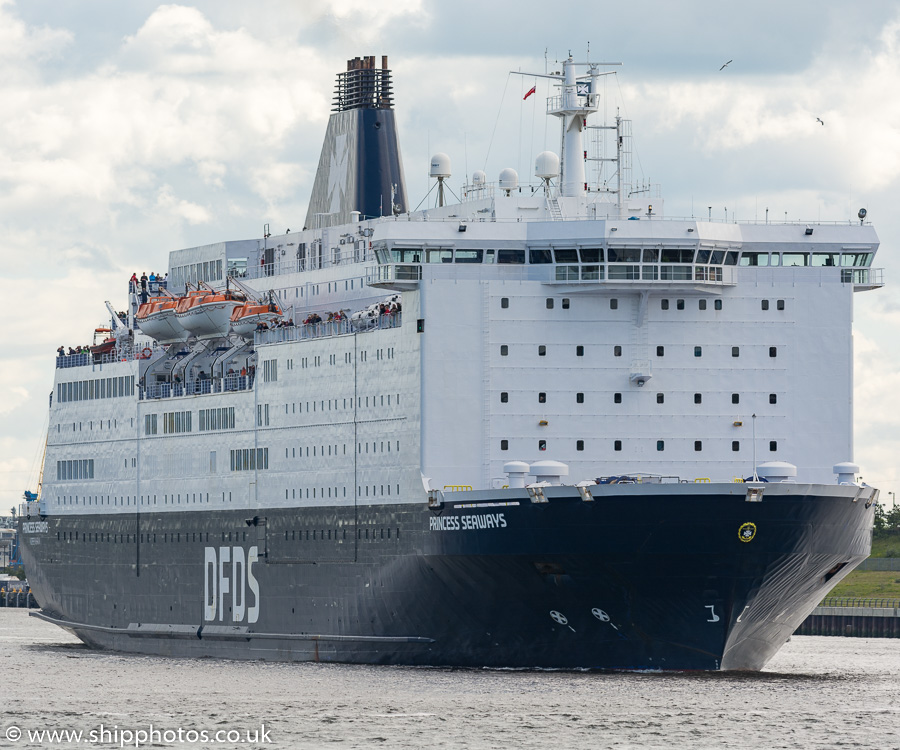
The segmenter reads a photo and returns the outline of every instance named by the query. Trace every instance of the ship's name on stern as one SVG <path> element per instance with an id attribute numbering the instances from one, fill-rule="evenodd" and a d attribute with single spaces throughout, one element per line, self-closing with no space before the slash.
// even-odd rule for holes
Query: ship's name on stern
<path id="1" fill-rule="evenodd" d="M 507 528 L 507 522 L 502 512 L 497 514 L 487 514 L 452 516 L 431 516 L 430 521 L 430 531 L 450 531 Z"/>
<path id="2" fill-rule="evenodd" d="M 22 533 L 27 534 L 47 533 L 49 529 L 49 524 L 45 521 L 32 521 L 30 522 L 23 522 L 22 527 Z"/>

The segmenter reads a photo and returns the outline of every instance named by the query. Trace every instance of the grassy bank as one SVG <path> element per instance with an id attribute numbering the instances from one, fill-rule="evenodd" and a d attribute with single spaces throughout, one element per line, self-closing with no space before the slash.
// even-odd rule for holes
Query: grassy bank
<path id="1" fill-rule="evenodd" d="M 900 571 L 854 571 L 833 589 L 828 597 L 885 598 L 891 598 L 900 599 Z"/>

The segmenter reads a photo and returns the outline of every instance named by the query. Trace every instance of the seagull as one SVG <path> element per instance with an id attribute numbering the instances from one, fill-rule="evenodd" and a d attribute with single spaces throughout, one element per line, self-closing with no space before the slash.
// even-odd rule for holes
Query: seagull
<path id="1" fill-rule="evenodd" d="M 820 124 L 824 126 L 824 121 L 817 117 L 816 119 Z"/>
<path id="2" fill-rule="evenodd" d="M 730 64 L 734 60 L 729 60 L 720 67 L 720 71 L 722 70 Z"/>

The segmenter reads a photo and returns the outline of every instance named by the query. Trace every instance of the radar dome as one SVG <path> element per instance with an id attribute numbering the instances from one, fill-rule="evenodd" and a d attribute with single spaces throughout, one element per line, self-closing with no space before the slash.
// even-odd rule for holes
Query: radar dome
<path id="1" fill-rule="evenodd" d="M 550 179 L 559 176 L 560 162 L 558 155 L 551 151 L 543 151 L 536 157 L 535 166 L 535 176 L 542 179 Z"/>
<path id="2" fill-rule="evenodd" d="M 518 186 L 518 174 L 513 168 L 506 168 L 501 171 L 499 177 L 499 188 L 508 192 L 517 188 Z"/>
<path id="3" fill-rule="evenodd" d="M 484 171 L 480 170 L 475 170 L 472 175 L 472 181 L 473 185 L 481 186 L 485 184 L 486 180 L 486 175 Z"/>
<path id="4" fill-rule="evenodd" d="M 433 178 L 449 178 L 451 175 L 451 168 L 449 156 L 443 153 L 438 153 L 432 156 L 429 175 Z"/>

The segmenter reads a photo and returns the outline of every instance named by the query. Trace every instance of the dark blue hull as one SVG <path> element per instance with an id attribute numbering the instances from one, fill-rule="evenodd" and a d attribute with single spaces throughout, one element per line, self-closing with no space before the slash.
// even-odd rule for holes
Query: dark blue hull
<path id="1" fill-rule="evenodd" d="M 869 554 L 873 513 L 870 490 L 860 497 L 856 487 L 769 486 L 762 502 L 747 502 L 744 488 L 627 485 L 594 490 L 594 499 L 582 499 L 572 487 L 550 488 L 547 502 L 533 502 L 522 489 L 497 492 L 492 504 L 485 493 L 450 494 L 440 509 L 414 503 L 374 506 L 49 517 L 25 533 L 24 557 L 29 580 L 45 616 L 95 646 L 146 653 L 237 658 L 478 667 L 645 669 L 760 669 L 835 584 Z"/>

